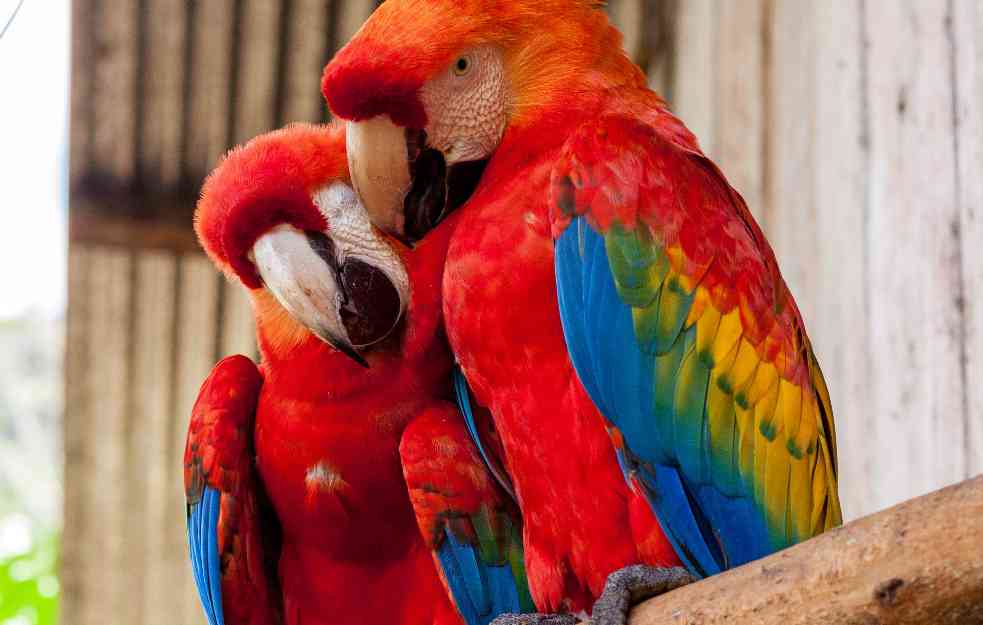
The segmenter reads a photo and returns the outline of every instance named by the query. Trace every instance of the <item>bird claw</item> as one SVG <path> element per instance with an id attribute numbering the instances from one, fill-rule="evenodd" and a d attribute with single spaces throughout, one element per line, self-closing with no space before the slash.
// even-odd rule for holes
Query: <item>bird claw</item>
<path id="1" fill-rule="evenodd" d="M 569 614 L 544 614 L 533 613 L 529 614 L 503 614 L 494 619 L 489 625 L 578 625 L 581 619 Z"/>
<path id="2" fill-rule="evenodd" d="M 665 593 L 694 581 L 684 568 L 659 568 L 643 565 L 631 565 L 618 570 L 609 575 L 601 596 L 594 605 L 590 625 L 626 625 L 629 612 L 633 606 L 645 600 Z"/>

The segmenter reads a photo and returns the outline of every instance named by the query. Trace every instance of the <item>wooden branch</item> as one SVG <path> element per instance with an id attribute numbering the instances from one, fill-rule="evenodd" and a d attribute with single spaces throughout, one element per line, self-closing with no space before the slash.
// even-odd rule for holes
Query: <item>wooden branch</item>
<path id="1" fill-rule="evenodd" d="M 983 624 L 983 475 L 862 519 L 767 558 L 677 590 L 639 605 L 631 614 L 630 625 L 752 625 L 834 625 Z"/>

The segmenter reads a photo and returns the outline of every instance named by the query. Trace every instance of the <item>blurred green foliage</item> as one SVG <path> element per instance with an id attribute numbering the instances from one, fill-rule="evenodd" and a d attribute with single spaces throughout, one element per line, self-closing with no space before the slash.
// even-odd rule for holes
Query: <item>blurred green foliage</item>
<path id="1" fill-rule="evenodd" d="M 30 548 L 26 552 L 10 555 L 0 560 L 0 625 L 55 625 L 57 618 L 59 586 L 56 575 L 58 544 L 57 536 L 52 531 L 35 535 Z"/>
<path id="2" fill-rule="evenodd" d="M 37 315 L 27 315 L 14 319 L 0 319 L 0 625 L 55 625 L 57 618 L 59 583 L 56 575 L 59 546 L 61 453 L 60 433 L 62 392 L 61 380 L 62 356 L 61 343 L 62 321 Z"/>

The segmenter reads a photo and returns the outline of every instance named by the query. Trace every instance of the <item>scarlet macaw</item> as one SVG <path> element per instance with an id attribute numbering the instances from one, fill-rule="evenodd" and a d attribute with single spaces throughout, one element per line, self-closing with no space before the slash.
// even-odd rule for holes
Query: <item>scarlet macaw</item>
<path id="1" fill-rule="evenodd" d="M 348 181 L 343 127 L 296 126 L 258 138 L 230 155 L 207 181 L 195 218 L 199 239 L 217 266 L 246 285 L 252 297 L 263 363 L 258 367 L 242 355 L 221 361 L 204 384 L 192 415 L 185 458 L 189 542 L 196 582 L 210 625 L 248 625 L 341 623 L 418 624 L 484 624 L 499 613 L 531 608 L 521 562 L 521 521 L 483 463 L 451 398 L 451 361 L 440 327 L 439 285 L 448 240 L 436 237 L 411 251 L 398 247 L 372 228 Z"/>
<path id="2" fill-rule="evenodd" d="M 623 621 L 626 599 L 667 578 L 655 569 L 681 561 L 693 576 L 702 577 L 753 560 L 840 523 L 833 424 L 828 395 L 799 313 L 765 238 L 740 197 L 623 52 L 620 35 L 592 0 L 388 0 L 325 69 L 322 86 L 333 113 L 349 121 L 349 160 L 354 183 L 376 225 L 400 239 L 422 243 L 453 230 L 444 278 L 444 316 L 451 347 L 478 400 L 492 412 L 523 513 L 528 576 L 537 607 L 549 612 L 587 609 L 600 594 L 609 575 L 618 570 L 595 621 Z"/>

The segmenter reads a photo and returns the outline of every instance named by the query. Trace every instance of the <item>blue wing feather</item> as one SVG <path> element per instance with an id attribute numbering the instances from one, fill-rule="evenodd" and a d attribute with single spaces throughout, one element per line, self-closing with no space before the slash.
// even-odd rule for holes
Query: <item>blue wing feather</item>
<path id="1" fill-rule="evenodd" d="M 470 388 L 466 379 L 460 369 L 455 366 L 454 375 L 455 396 L 458 406 L 465 421 L 466 428 L 471 439 L 477 448 L 485 465 L 494 477 L 499 485 L 509 494 L 513 501 L 517 500 L 511 481 L 505 474 L 499 463 L 490 456 L 480 435 L 475 417 L 472 409 Z"/>
<path id="2" fill-rule="evenodd" d="M 534 609 L 530 598 L 524 572 L 515 570 L 514 565 L 521 565 L 521 552 L 517 563 L 507 556 L 494 563 L 482 558 L 478 545 L 459 539 L 448 526 L 444 531 L 444 539 L 437 551 L 437 557 L 454 600 L 467 625 L 485 625 L 501 614 L 529 612 Z M 467 381 L 460 369 L 454 369 L 454 380 L 456 400 L 470 438 L 477 448 L 485 466 L 514 502 L 516 498 L 511 481 L 495 457 L 491 455 L 488 446 L 481 436 L 473 409 L 471 392 Z"/>
<path id="3" fill-rule="evenodd" d="M 210 487 L 205 487 L 200 500 L 190 506 L 188 520 L 188 538 L 195 582 L 209 625 L 224 625 L 224 617 L 221 596 L 221 573 L 217 540 L 217 529 L 220 509 L 221 493 Z"/>
<path id="4" fill-rule="evenodd" d="M 520 613 L 524 610 L 510 565 L 506 563 L 494 565 L 482 562 L 473 545 L 458 539 L 452 530 L 445 529 L 445 537 L 437 553 L 441 567 L 458 609 L 467 625 L 486 625 L 498 616 L 507 613 Z"/>
<path id="5" fill-rule="evenodd" d="M 609 264 L 603 237 L 582 217 L 576 217 L 555 243 L 555 265 L 561 319 L 567 346 L 578 377 L 601 412 L 621 431 L 629 448 L 625 458 L 620 458 L 627 473 L 635 472 L 644 486 L 653 510 L 684 563 L 694 575 L 705 576 L 764 555 L 773 549 L 765 523 L 750 496 L 726 496 L 707 479 L 710 468 L 701 450 L 708 436 L 703 419 L 687 418 L 676 413 L 681 409 L 702 413 L 706 400 L 706 386 L 686 385 L 691 395 L 677 395 L 675 380 L 682 376 L 710 375 L 695 351 L 695 327 L 682 332 L 682 320 L 676 320 L 676 342 L 649 350 L 638 342 L 631 310 L 620 297 Z M 658 306 L 670 287 L 664 285 L 652 306 Z M 668 297 L 687 297 L 674 291 Z"/>

